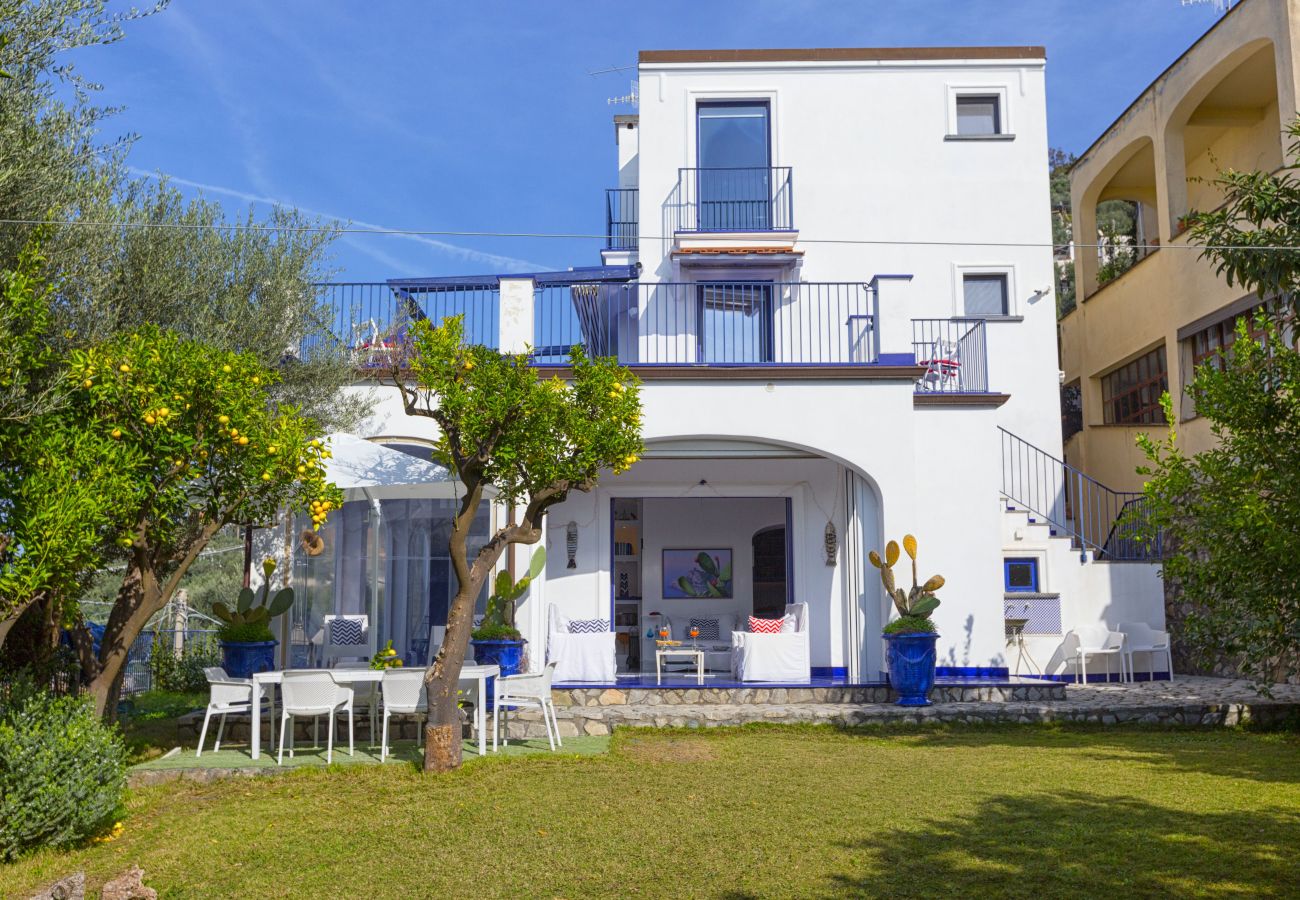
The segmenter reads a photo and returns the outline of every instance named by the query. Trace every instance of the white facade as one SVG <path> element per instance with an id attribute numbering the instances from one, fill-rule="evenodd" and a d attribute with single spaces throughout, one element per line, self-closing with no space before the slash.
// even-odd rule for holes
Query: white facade
<path id="1" fill-rule="evenodd" d="M 519 621 L 539 666 L 546 646 L 546 607 L 553 603 L 569 618 L 609 618 L 620 632 L 620 667 L 633 667 L 653 612 L 686 620 L 694 613 L 745 618 L 773 591 L 809 605 L 812 670 L 872 682 L 884 668 L 880 630 L 893 613 L 865 553 L 910 532 L 920 539 L 921 578 L 942 572 L 939 665 L 952 674 L 1000 674 L 1010 665 L 1004 631 L 1004 556 L 1022 553 L 1027 529 L 1044 558 L 1041 575 L 1061 597 L 1062 629 L 1116 619 L 1112 602 L 1122 593 L 1125 615 L 1164 626 L 1149 564 L 1081 562 L 1067 539 L 1012 525 L 1001 494 L 1006 466 L 1001 428 L 1059 460 L 1061 440 L 1045 116 L 1044 56 L 1040 47 L 906 50 L 676 52 L 641 54 L 639 115 L 616 117 L 618 188 L 637 188 L 639 240 L 604 251 L 606 266 L 640 265 L 639 287 L 596 287 L 615 309 L 616 348 L 643 380 L 645 459 L 621 476 L 608 475 L 592 493 L 574 495 L 548 514 L 548 567 L 519 608 Z M 715 166 L 701 166 L 701 131 L 700 116 L 731 116 L 732 105 L 767 127 L 767 158 L 758 182 L 767 194 L 718 199 L 740 180 L 719 181 Z M 732 596 L 701 601 L 666 598 L 662 550 L 727 549 L 734 567 Z M 500 347 L 545 343 L 530 279 L 500 279 Z M 363 435 L 373 439 L 432 438 L 429 420 L 406 418 L 392 389 L 380 388 L 377 408 Z M 982 333 L 983 347 L 937 348 L 920 319 Z M 967 275 L 1004 294 L 1004 306 L 969 316 Z M 757 535 L 784 534 L 785 587 L 775 587 L 772 553 Z M 993 134 L 971 135 L 959 118 L 991 109 Z M 727 220 L 705 211 L 738 202 L 746 212 Z M 1041 662 L 1052 658 L 1051 634 L 1033 645 Z M 956 367 L 970 382 L 953 391 L 942 386 Z M 732 285 L 710 295 L 699 283 Z M 642 651 L 638 667 L 654 670 Z"/>

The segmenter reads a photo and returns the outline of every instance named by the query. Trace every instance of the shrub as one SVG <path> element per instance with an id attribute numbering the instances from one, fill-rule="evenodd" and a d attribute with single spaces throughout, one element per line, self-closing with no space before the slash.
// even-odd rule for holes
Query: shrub
<path id="1" fill-rule="evenodd" d="M 111 822 L 120 807 L 124 788 L 126 751 L 119 732 L 96 716 L 90 697 L 54 697 L 31 686 L 15 685 L 0 711 L 0 860 L 11 860 L 29 850 L 45 846 L 66 847 L 96 833 Z"/>
<path id="2" fill-rule="evenodd" d="M 936 632 L 936 628 L 929 616 L 903 616 L 884 625 L 883 634 L 910 634 L 919 633 L 928 634 Z"/>
<path id="3" fill-rule="evenodd" d="M 193 693 L 207 691 L 207 681 L 203 668 L 222 665 L 220 653 L 214 642 L 202 641 L 192 643 L 184 647 L 179 657 L 175 654 L 174 649 L 156 637 L 150 657 L 150 667 L 153 689 L 177 693 Z"/>

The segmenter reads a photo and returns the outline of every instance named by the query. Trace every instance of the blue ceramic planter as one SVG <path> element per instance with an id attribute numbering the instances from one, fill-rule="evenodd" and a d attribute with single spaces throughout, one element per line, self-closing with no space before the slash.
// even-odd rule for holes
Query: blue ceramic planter
<path id="1" fill-rule="evenodd" d="M 929 694 L 935 682 L 937 633 L 883 634 L 887 644 L 886 660 L 891 687 L 898 693 L 897 706 L 930 706 Z"/>
<path id="2" fill-rule="evenodd" d="M 254 673 L 274 670 L 275 666 L 275 650 L 279 641 L 273 640 L 258 642 L 221 642 L 223 654 L 223 665 L 228 675 L 234 678 L 249 678 Z"/>
<path id="3" fill-rule="evenodd" d="M 525 641 L 521 640 L 471 640 L 470 644 L 474 649 L 475 660 L 478 665 L 498 665 L 503 676 L 520 673 L 523 649 Z M 486 688 L 489 707 L 494 695 L 494 678 L 488 678 Z"/>

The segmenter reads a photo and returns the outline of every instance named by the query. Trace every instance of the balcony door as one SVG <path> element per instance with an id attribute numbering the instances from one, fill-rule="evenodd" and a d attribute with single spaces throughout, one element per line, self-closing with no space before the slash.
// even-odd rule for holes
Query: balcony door
<path id="1" fill-rule="evenodd" d="M 698 357 L 699 362 L 717 364 L 751 364 L 772 362 L 773 291 L 771 283 L 739 283 L 700 284 L 697 289 Z"/>
<path id="2" fill-rule="evenodd" d="M 772 228 L 772 199 L 769 118 L 769 105 L 765 102 L 710 102 L 697 105 L 697 180 L 696 191 L 698 231 L 766 231 Z"/>

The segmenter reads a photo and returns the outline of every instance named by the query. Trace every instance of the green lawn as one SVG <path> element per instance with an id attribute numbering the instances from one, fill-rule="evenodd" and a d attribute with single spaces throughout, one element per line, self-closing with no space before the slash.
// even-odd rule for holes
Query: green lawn
<path id="1" fill-rule="evenodd" d="M 451 777 L 425 777 L 408 765 L 343 766 L 213 784 L 175 783 L 133 792 L 125 832 L 116 841 L 65 854 L 44 854 L 0 871 L 0 896 L 20 896 L 46 881 L 84 867 L 93 885 L 137 862 L 163 897 L 674 897 L 1009 896 L 1013 897 L 1296 896 L 1300 881 L 1300 735 L 1013 727 L 852 733 L 813 728 L 754 728 L 713 732 L 621 731 L 607 754 L 522 756 L 471 761 Z"/>

